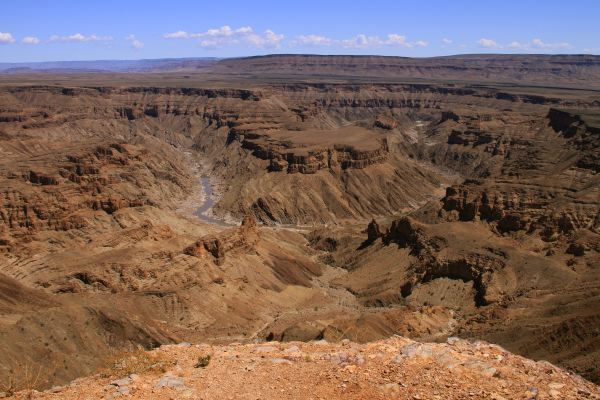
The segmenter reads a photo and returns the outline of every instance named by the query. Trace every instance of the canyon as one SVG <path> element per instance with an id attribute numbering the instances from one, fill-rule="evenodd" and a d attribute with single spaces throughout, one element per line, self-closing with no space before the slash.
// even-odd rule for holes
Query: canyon
<path id="1" fill-rule="evenodd" d="M 422 342 L 443 342 L 453 336 L 497 344 L 519 355 L 556 364 L 595 383 L 600 383 L 600 91 L 599 56 L 462 56 L 419 60 L 388 57 L 307 56 L 282 55 L 208 61 L 153 71 L 87 72 L 54 70 L 0 73 L 0 381 L 10 382 L 18 371 L 34 368 L 39 376 L 34 386 L 43 390 L 98 371 L 119 356 L 181 342 L 204 343 L 220 353 L 233 343 L 312 341 L 369 343 L 400 335 Z M 11 390 L 25 388 L 32 383 L 16 379 Z"/>

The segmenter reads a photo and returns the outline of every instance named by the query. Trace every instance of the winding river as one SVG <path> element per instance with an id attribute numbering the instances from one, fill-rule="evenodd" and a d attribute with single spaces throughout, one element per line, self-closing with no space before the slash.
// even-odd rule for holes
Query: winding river
<path id="1" fill-rule="evenodd" d="M 224 226 L 228 226 L 233 225 L 223 220 L 218 218 L 211 215 L 207 215 L 207 212 L 213 207 L 216 202 L 214 195 L 212 186 L 208 177 L 201 177 L 200 181 L 202 189 L 204 201 L 200 206 L 196 208 L 192 214 L 207 223 L 219 225 Z"/>

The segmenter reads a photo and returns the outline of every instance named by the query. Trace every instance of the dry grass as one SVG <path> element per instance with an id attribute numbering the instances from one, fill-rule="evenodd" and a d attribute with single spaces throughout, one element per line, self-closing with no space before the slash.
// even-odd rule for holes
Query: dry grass
<path id="1" fill-rule="evenodd" d="M 154 373 L 165 373 L 171 367 L 176 365 L 177 361 L 168 359 L 163 356 L 149 352 L 143 349 L 139 349 L 132 352 L 125 352 L 116 354 L 110 357 L 104 365 L 108 365 L 98 371 L 99 375 L 103 378 L 119 378 L 133 374 Z"/>
<path id="2" fill-rule="evenodd" d="M 16 392 L 23 391 L 31 392 L 32 390 L 37 389 L 39 385 L 43 384 L 43 376 L 47 376 L 41 364 L 27 361 L 23 362 L 18 362 L 10 362 L 8 366 L 8 374 L 5 380 L 0 383 L 0 393 L 3 393 L 7 397 L 13 396 Z"/>
<path id="3" fill-rule="evenodd" d="M 133 374 L 152 373 L 164 373 L 178 362 L 177 361 L 168 359 L 163 355 L 153 354 L 141 348 L 134 351 L 116 353 L 107 358 L 102 365 L 107 365 L 96 372 L 101 378 L 119 378 Z M 6 378 L 0 381 L 0 397 L 11 397 L 19 392 L 32 393 L 36 389 L 47 386 L 53 373 L 56 369 L 55 365 L 51 367 L 45 367 L 38 363 L 31 362 L 27 361 L 23 362 L 12 361 L 3 366 L 7 371 Z"/>

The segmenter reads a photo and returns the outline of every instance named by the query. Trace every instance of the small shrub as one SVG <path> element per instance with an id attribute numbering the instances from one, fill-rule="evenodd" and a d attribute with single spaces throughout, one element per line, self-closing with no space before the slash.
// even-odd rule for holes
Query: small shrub
<path id="1" fill-rule="evenodd" d="M 197 368 L 204 368 L 209 365 L 211 358 L 211 356 L 209 355 L 204 355 L 206 356 L 201 356 L 199 357 L 197 362 L 194 367 Z"/>

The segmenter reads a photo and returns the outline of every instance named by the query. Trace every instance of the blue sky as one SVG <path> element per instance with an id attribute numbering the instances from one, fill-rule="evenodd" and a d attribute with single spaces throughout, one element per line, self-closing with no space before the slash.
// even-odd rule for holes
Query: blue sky
<path id="1" fill-rule="evenodd" d="M 177 1 L 101 0 L 95 1 L 37 0 L 3 0 L 0 4 L 0 62 L 187 57 L 225 57 L 277 53 L 354 54 L 377 54 L 421 57 L 465 53 L 600 53 L 600 1 L 592 0 L 535 1 L 531 0 L 463 1 L 350 1 L 285 1 Z"/>

